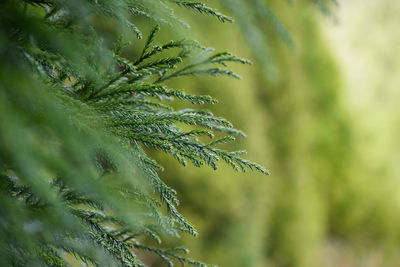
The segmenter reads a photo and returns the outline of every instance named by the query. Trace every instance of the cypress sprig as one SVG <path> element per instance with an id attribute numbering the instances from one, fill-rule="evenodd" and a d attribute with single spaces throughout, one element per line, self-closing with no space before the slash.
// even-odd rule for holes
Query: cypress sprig
<path id="1" fill-rule="evenodd" d="M 155 253 L 170 266 L 175 266 L 172 260 L 175 259 L 177 260 L 184 266 L 185 263 L 187 263 L 197 267 L 207 267 L 208 265 L 204 263 L 187 258 L 180 255 L 177 253 L 185 253 L 185 254 L 189 253 L 189 250 L 182 248 L 179 247 L 171 249 L 165 249 L 139 244 L 133 244 L 132 246 L 137 249 L 143 250 Z"/>
<path id="2" fill-rule="evenodd" d="M 160 26 L 153 27 L 136 60 L 122 56 L 128 47 L 122 38 L 113 40 L 103 34 L 100 26 L 105 18 L 119 26 L 131 29 L 136 38 L 143 39 L 135 15 L 150 18 L 154 21 L 168 24 L 178 19 L 171 11 L 176 4 L 231 23 L 230 18 L 199 2 L 174 0 L 168 1 L 105 1 L 7 0 L 0 3 L 0 35 L 2 39 L 0 58 L 0 181 L 1 220 L 7 222 L 0 225 L 1 236 L 4 249 L 0 250 L 0 266 L 69 266 L 68 258 L 62 255 L 74 255 L 79 261 L 96 266 L 145 266 L 137 254 L 137 250 L 146 250 L 159 256 L 171 266 L 175 263 L 207 266 L 203 263 L 181 256 L 187 250 L 152 247 L 144 237 L 149 237 L 160 244 L 164 235 L 178 237 L 182 232 L 197 236 L 196 228 L 178 211 L 179 202 L 176 191 L 167 185 L 157 174 L 164 168 L 145 153 L 150 148 L 164 151 L 185 166 L 189 161 L 197 167 L 208 165 L 216 170 L 221 160 L 239 171 L 252 169 L 268 174 L 261 166 L 241 158 L 243 151 L 228 151 L 218 147 L 245 135 L 225 119 L 218 117 L 206 110 L 190 108 L 175 111 L 165 100 L 181 99 L 191 105 L 214 104 L 218 102 L 210 96 L 190 94 L 165 85 L 164 81 L 181 76 L 203 74 L 214 76 L 225 75 L 236 78 L 240 77 L 228 69 L 228 63 L 250 64 L 250 62 L 226 52 L 211 54 L 196 42 L 183 39 L 170 41 L 160 45 L 155 44 Z M 215 132 L 227 135 L 215 139 Z M 210 142 L 204 142 L 205 137 L 211 138 Z"/>
<path id="3" fill-rule="evenodd" d="M 239 75 L 229 70 L 218 68 L 213 68 L 208 66 L 215 64 L 221 65 L 227 68 L 227 63 L 234 62 L 244 64 L 251 64 L 251 62 L 247 60 L 237 57 L 227 52 L 221 52 L 210 56 L 205 59 L 198 62 L 192 63 L 174 72 L 167 74 L 165 74 L 157 79 L 154 83 L 159 83 L 164 82 L 169 79 L 178 77 L 183 76 L 192 75 L 207 74 L 213 76 L 224 75 L 239 79 L 241 78 Z"/>
<path id="4" fill-rule="evenodd" d="M 189 9 L 193 9 L 201 13 L 201 14 L 205 14 L 216 17 L 216 18 L 222 22 L 228 22 L 232 23 L 233 19 L 207 6 L 203 3 L 199 2 L 195 2 L 182 0 L 170 0 L 172 1 L 179 5 L 180 5 Z"/>

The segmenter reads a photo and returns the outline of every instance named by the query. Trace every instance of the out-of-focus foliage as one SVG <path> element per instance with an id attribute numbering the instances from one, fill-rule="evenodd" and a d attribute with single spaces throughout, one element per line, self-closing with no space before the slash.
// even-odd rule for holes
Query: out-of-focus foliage
<path id="1" fill-rule="evenodd" d="M 399 261 L 400 220 L 399 177 L 398 151 L 399 117 L 398 101 L 399 97 L 399 85 L 400 59 L 396 51 L 400 43 L 400 36 L 396 33 L 391 34 L 397 27 L 400 22 L 399 17 L 400 3 L 391 1 L 372 1 L 366 2 L 355 0 L 342 3 L 338 15 L 338 25 L 324 25 L 328 32 L 330 46 L 337 56 L 344 79 L 346 88 L 344 102 L 348 108 L 354 131 L 354 147 L 357 163 L 353 169 L 355 174 L 351 176 L 351 187 L 352 197 L 348 199 L 346 214 L 343 218 L 343 232 L 357 240 L 358 247 L 362 247 L 362 253 L 352 250 L 342 251 L 344 260 L 350 266 L 361 262 L 355 258 L 363 259 L 373 266 L 397 266 Z"/>
<path id="2" fill-rule="evenodd" d="M 222 160 L 239 172 L 253 169 L 268 174 L 267 170 L 257 164 L 242 158 L 244 150 L 228 151 L 218 147 L 245 135 L 225 119 L 214 116 L 210 111 L 188 108 L 175 110 L 164 102 L 175 98 L 197 105 L 217 103 L 211 96 L 190 94 L 166 86 L 165 82 L 178 77 L 200 75 L 240 77 L 226 68 L 228 63 L 251 63 L 228 52 L 212 53 L 195 42 L 183 39 L 156 45 L 158 25 L 151 30 L 140 49 L 135 48 L 136 57 L 130 56 L 125 48 L 128 37 L 115 38 L 115 34 L 124 33 L 141 40 L 143 36 L 138 26 L 130 20 L 138 16 L 153 22 L 176 25 L 179 19 L 171 13 L 169 4 L 188 8 L 224 21 L 231 21 L 228 17 L 205 5 L 186 1 L 122 1 L 5 0 L 0 3 L 0 198 L 0 266 L 69 266 L 74 264 L 73 255 L 78 263 L 99 266 L 145 266 L 139 253 L 150 252 L 158 256 L 171 267 L 175 263 L 207 266 L 202 263 L 183 256 L 188 250 L 179 247 L 170 249 L 158 245 L 164 236 L 178 237 L 183 233 L 197 235 L 196 230 L 177 210 L 179 203 L 175 192 L 157 176 L 162 167 L 147 155 L 144 149 L 148 147 L 166 152 L 184 166 L 188 161 L 197 167 L 208 165 L 215 170 Z"/>
<path id="3" fill-rule="evenodd" d="M 399 261 L 400 217 L 398 190 L 397 137 L 398 60 L 394 53 L 398 44 L 396 11 L 400 6 L 389 0 L 349 1 L 341 9 L 350 8 L 346 15 L 336 14 L 337 1 L 331 0 L 235 0 L 203 1 L 216 9 L 197 2 L 180 0 L 98 1 L 32 1 L 40 6 L 25 8 L 19 4 L 18 17 L 10 16 L 9 7 L 0 9 L 1 32 L 0 93 L 0 168 L 1 172 L 0 265 L 39 265 L 62 266 L 73 261 L 71 255 L 81 260 L 106 265 L 141 265 L 140 258 L 149 266 L 160 266 L 172 259 L 183 264 L 181 244 L 191 249 L 193 257 L 222 266 L 280 266 L 284 267 L 343 266 L 397 266 Z M 228 165 L 218 169 L 180 166 L 165 153 L 146 150 L 163 165 L 166 184 L 155 175 L 160 166 L 146 156 L 137 144 L 156 148 L 173 155 L 180 163 L 207 164 L 214 168 L 219 157 L 238 169 L 245 165 L 262 170 L 259 166 L 235 157 L 240 154 L 209 147 L 221 145 L 231 151 L 246 147 L 250 158 L 270 168 L 273 175 L 271 179 L 256 173 L 236 174 Z M 203 104 L 217 115 L 231 118 L 236 127 L 245 131 L 251 137 L 229 145 L 224 143 L 233 139 L 216 132 L 217 142 L 206 145 L 212 130 L 220 130 L 231 135 L 242 136 L 242 132 L 232 128 L 228 122 L 203 111 L 188 110 L 187 105 L 175 102 L 164 105 L 171 96 L 195 104 Z M 235 72 L 222 68 L 226 62 L 248 62 L 227 53 L 216 53 L 193 42 L 181 40 L 182 35 L 198 37 L 203 44 L 230 51 L 255 62 L 254 67 L 234 66 Z M 344 28 L 349 24 L 362 26 L 328 41 L 319 23 L 335 16 Z M 195 224 L 199 238 L 183 235 L 183 241 L 170 239 L 172 250 L 153 245 L 161 238 L 165 240 L 183 231 L 195 234 L 194 229 L 176 210 L 177 200 L 175 192 L 165 184 L 171 185 L 178 193 L 183 213 Z M 205 80 L 191 74 L 206 74 L 238 77 L 236 72 L 245 78 L 240 81 L 226 78 Z M 80 39 L 65 39 L 76 29 L 70 24 L 68 14 L 79 21 Z M 61 33 L 62 39 L 46 37 L 42 29 Z M 338 64 L 332 53 L 337 47 L 348 51 L 339 54 L 342 64 Z M 58 4 L 66 4 L 71 13 L 60 12 Z M 49 22 L 56 24 L 54 29 L 36 27 Z M 199 53 L 190 58 L 186 52 L 194 48 Z M 160 24 L 163 30 L 156 36 L 155 24 Z M 56 3 L 55 8 L 40 9 L 49 3 Z M 219 100 L 220 105 L 208 106 L 215 102 L 208 94 Z M 129 11 L 136 20 L 124 20 Z M 193 124 L 206 127 L 202 130 L 193 130 Z M 376 134 L 375 128 L 385 129 L 385 134 Z M 92 5 L 99 8 L 93 14 L 88 11 Z M 84 50 L 87 43 L 93 44 L 93 50 Z M 352 45 L 346 46 L 343 40 L 352 40 Z M 361 69 L 362 76 L 355 74 L 354 69 Z M 174 69 L 185 59 L 183 68 Z M 51 57 L 47 57 L 42 51 L 51 51 Z M 348 87 L 350 94 L 343 94 L 343 89 Z M 194 16 L 194 11 L 208 16 Z M 8 0 L 0 4 L 21 2 Z M 183 88 L 186 93 L 170 88 Z M 135 3 L 127 9 L 125 3 Z M 178 41 L 169 42 L 172 35 Z M 202 264 L 186 259 L 188 263 Z"/>
<path id="4" fill-rule="evenodd" d="M 241 19 L 250 20 L 268 46 L 268 53 L 259 55 L 248 42 L 255 41 L 250 37 L 227 25 L 217 25 L 203 21 L 195 30 L 207 34 L 207 42 L 216 47 L 224 40 L 231 40 L 229 50 L 254 59 L 256 67 L 263 66 L 263 56 L 270 55 L 273 59 L 269 70 L 262 69 L 256 74 L 241 68 L 244 80 L 235 84 L 227 80 L 197 81 L 199 92 L 228 96 L 221 100 L 231 104 L 229 110 L 223 105 L 212 109 L 215 113 L 234 119 L 235 124 L 252 138 L 243 141 L 252 156 L 271 168 L 272 179 L 264 179 L 253 174 L 242 175 L 237 179 L 228 168 L 215 173 L 207 170 L 166 168 L 166 174 L 181 198 L 184 211 L 196 223 L 201 234 L 198 239 L 185 238 L 185 242 L 198 257 L 226 266 L 397 266 L 399 259 L 399 208 L 397 173 L 398 165 L 395 151 L 398 115 L 396 117 L 398 84 L 396 78 L 398 59 L 393 53 L 398 42 L 395 32 L 397 5 L 386 1 L 366 4 L 363 0 L 343 5 L 342 10 L 352 6 L 344 20 L 331 3 L 329 9 L 315 1 L 263 1 L 290 34 L 293 46 L 287 45 L 268 22 L 252 8 L 249 1 L 240 3 L 236 10 L 226 8 L 239 24 Z M 344 31 L 353 38 L 337 38 L 335 43 L 328 43 L 326 27 L 321 29 L 321 21 L 333 21 L 331 16 L 345 29 L 351 17 L 359 26 L 356 31 Z M 351 40 L 354 47 L 343 54 L 343 60 L 370 72 L 356 72 L 350 67 L 341 69 L 333 53 L 334 49 L 346 47 L 345 40 Z M 353 101 L 344 101 L 344 90 L 348 85 L 342 81 L 345 76 L 351 77 L 350 89 Z M 358 106 L 369 92 L 374 92 L 360 110 Z M 379 56 L 371 51 L 378 51 L 375 44 L 383 44 Z M 218 92 L 207 89 L 220 83 Z M 376 34 L 368 38 L 372 28 Z M 170 165 L 165 158 L 161 157 L 166 166 Z M 366 90 L 375 84 L 375 91 Z M 245 18 L 237 18 L 241 14 L 248 14 Z M 386 84 L 394 80 L 389 90 Z M 388 34 L 384 28 L 392 29 Z M 315 4 L 323 10 L 323 15 Z M 376 14 L 372 20 L 370 14 Z M 392 19 L 389 24 L 388 14 Z"/>

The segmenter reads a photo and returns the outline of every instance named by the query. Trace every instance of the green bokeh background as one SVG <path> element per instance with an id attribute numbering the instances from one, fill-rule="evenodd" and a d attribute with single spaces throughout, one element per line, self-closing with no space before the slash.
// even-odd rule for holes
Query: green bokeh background
<path id="1" fill-rule="evenodd" d="M 177 191 L 181 202 L 180 210 L 196 227 L 199 233 L 197 238 L 186 236 L 173 244 L 189 247 L 192 257 L 221 266 L 281 266 L 285 267 L 340 266 L 398 266 L 400 259 L 400 194 L 398 141 L 400 116 L 398 111 L 400 60 L 397 52 L 400 42 L 400 36 L 397 32 L 400 3 L 388 0 L 351 0 L 341 1 L 333 16 L 323 15 L 311 1 L 275 1 L 268 1 L 273 12 L 286 26 L 294 39 L 294 47 L 288 46 L 263 19 L 258 21 L 268 43 L 274 66 L 268 76 L 236 24 L 222 24 L 209 18 L 182 12 L 201 43 L 251 59 L 256 63 L 252 66 L 232 66 L 244 78 L 240 81 L 224 78 L 191 77 L 174 81 L 173 86 L 201 94 L 209 94 L 219 100 L 219 104 L 208 108 L 218 115 L 229 119 L 238 128 L 244 131 L 249 137 L 226 148 L 237 149 L 246 148 L 249 159 L 266 166 L 273 173 L 269 178 L 253 172 L 244 174 L 238 173 L 223 165 L 216 172 L 210 169 L 178 166 L 173 159 L 161 153 L 154 155 L 166 170 L 160 176 Z M 153 266 L 161 265 L 157 259 L 149 258 L 148 263 Z"/>

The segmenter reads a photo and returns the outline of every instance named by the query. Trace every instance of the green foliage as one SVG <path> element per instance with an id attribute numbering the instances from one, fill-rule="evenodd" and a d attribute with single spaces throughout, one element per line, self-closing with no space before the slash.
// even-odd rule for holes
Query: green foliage
<path id="1" fill-rule="evenodd" d="M 333 6 L 337 7 L 339 4 L 337 0 L 313 0 L 313 1 L 318 8 L 324 13 L 330 15 L 332 15 L 331 9 L 332 11 L 332 6 Z"/>
<path id="2" fill-rule="evenodd" d="M 181 256 L 187 249 L 166 249 L 152 243 L 160 243 L 163 236 L 179 237 L 182 232 L 197 235 L 196 229 L 176 210 L 179 203 L 175 191 L 164 183 L 156 173 L 163 168 L 145 153 L 149 147 L 166 152 L 184 165 L 189 161 L 196 166 L 209 165 L 215 170 L 220 159 L 239 171 L 254 169 L 268 175 L 267 170 L 257 164 L 241 158 L 243 151 L 228 151 L 218 148 L 219 144 L 234 141 L 234 136 L 245 137 L 226 120 L 215 116 L 209 111 L 189 108 L 175 111 L 165 100 L 179 99 L 192 104 L 213 104 L 217 101 L 207 95 L 193 95 L 165 86 L 164 82 L 181 76 L 201 75 L 241 77 L 226 68 L 228 63 L 250 63 L 227 52 L 213 53 L 192 41 L 185 40 L 171 41 L 161 45 L 154 45 L 158 26 L 151 31 L 142 51 L 135 60 L 124 55 L 124 40 L 107 37 L 101 30 L 101 22 L 106 21 L 117 28 L 129 28 L 138 39 L 143 39 L 138 26 L 131 22 L 132 17 L 140 16 L 162 23 L 181 23 L 170 11 L 169 2 L 160 1 L 6 0 L 0 4 L 0 198 L 0 266 L 68 266 L 73 264 L 72 255 L 79 261 L 97 266 L 146 266 L 137 255 L 137 251 L 147 251 L 157 254 L 170 266 L 177 262 L 201 266 L 206 264 Z M 201 3 L 185 1 L 169 1 L 175 4 L 215 17 L 223 22 L 232 19 Z M 214 138 L 214 132 L 229 135 L 210 142 L 203 142 L 203 137 Z"/>
<path id="3" fill-rule="evenodd" d="M 220 20 L 222 22 L 233 22 L 233 19 L 225 15 L 220 13 L 214 9 L 207 7 L 204 3 L 198 2 L 194 2 L 178 0 L 171 0 L 174 2 L 179 5 L 183 6 L 190 9 L 193 9 L 203 14 L 208 14 L 206 15 L 214 16 Z"/>
<path id="4" fill-rule="evenodd" d="M 260 22 L 265 28 L 262 33 L 276 59 L 276 65 L 281 72 L 274 81 L 268 81 L 258 73 L 240 71 L 246 78 L 239 84 L 222 81 L 223 86 L 221 95 L 228 95 L 226 100 L 235 108 L 227 109 L 222 105 L 211 106 L 213 113 L 223 113 L 235 119 L 235 123 L 251 137 L 243 141 L 251 156 L 266 162 L 273 173 L 272 179 L 264 179 L 252 173 L 241 175 L 232 181 L 232 171 L 228 168 L 221 170 L 217 180 L 211 176 L 211 171 L 192 168 L 173 169 L 163 176 L 181 193 L 183 213 L 197 223 L 202 234 L 195 240 L 186 237 L 186 244 L 198 258 L 210 260 L 222 266 L 340 266 L 351 252 L 356 261 L 345 260 L 350 267 L 364 261 L 368 254 L 361 259 L 358 253 L 366 247 L 366 241 L 376 244 L 377 238 L 368 236 L 377 231 L 385 231 L 383 227 L 374 227 L 372 221 L 377 221 L 385 215 L 364 207 L 360 204 L 368 201 L 367 195 L 360 197 L 365 189 L 365 175 L 351 171 L 355 163 L 353 125 L 342 103 L 340 75 L 336 63 L 324 41 L 325 37 L 318 24 L 322 16 L 312 1 L 295 1 L 289 6 L 286 1 L 266 1 L 288 29 L 296 46 L 293 50 L 283 43 L 272 27 Z M 241 40 L 240 34 L 221 27 L 206 37 L 212 46 L 231 37 L 230 50 L 246 54 L 251 52 Z M 197 90 L 204 94 L 209 94 L 216 82 L 211 79 L 198 85 Z M 199 192 L 194 192 L 197 187 L 207 192 L 207 199 Z M 365 210 L 365 220 L 353 222 Z M 350 219 L 353 227 L 342 230 Z M 161 155 L 163 165 L 168 166 L 168 160 Z M 354 240 L 354 235 L 363 236 L 362 240 Z M 377 188 L 370 188 L 368 197 Z M 203 28 L 208 29 L 211 24 L 206 24 Z"/>

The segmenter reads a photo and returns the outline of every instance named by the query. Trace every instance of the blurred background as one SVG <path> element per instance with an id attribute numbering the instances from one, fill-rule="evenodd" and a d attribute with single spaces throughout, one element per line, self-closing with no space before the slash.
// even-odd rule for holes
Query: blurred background
<path id="1" fill-rule="evenodd" d="M 281 266 L 285 267 L 340 266 L 400 266 L 400 170 L 399 159 L 400 113 L 398 107 L 400 79 L 400 36 L 398 29 L 400 22 L 400 2 L 389 0 L 353 0 L 339 1 L 339 5 L 328 14 L 318 8 L 315 1 L 290 1 L 272 0 L 267 2 L 271 11 L 285 25 L 293 40 L 293 45 L 283 39 L 261 14 L 249 14 L 255 27 L 247 27 L 246 18 L 239 19 L 238 24 L 223 24 L 208 17 L 196 16 L 183 10 L 181 16 L 186 17 L 200 43 L 253 60 L 254 66 L 231 66 L 244 78 L 239 81 L 226 78 L 191 77 L 174 81 L 173 86 L 199 94 L 209 94 L 219 100 L 219 104 L 209 107 L 215 114 L 226 118 L 247 134 L 248 138 L 235 142 L 230 148 L 248 150 L 247 158 L 267 167 L 273 175 L 267 177 L 251 172 L 245 174 L 237 173 L 223 165 L 216 172 L 210 169 L 180 166 L 170 157 L 160 153 L 154 156 L 166 169 L 160 176 L 177 191 L 181 203 L 180 210 L 197 227 L 199 237 L 184 236 L 173 244 L 187 246 L 191 251 L 191 257 L 222 266 Z M 232 14 L 239 10 L 226 10 L 224 4 L 219 5 L 213 1 L 207 1 L 210 5 Z M 253 30 L 262 34 L 263 42 L 259 42 Z M 149 259 L 151 266 L 159 266 L 157 259 Z M 262 55 L 254 48 L 265 45 Z"/>

